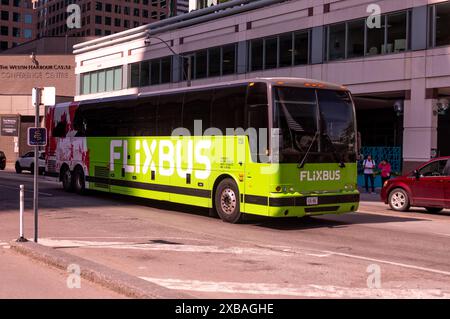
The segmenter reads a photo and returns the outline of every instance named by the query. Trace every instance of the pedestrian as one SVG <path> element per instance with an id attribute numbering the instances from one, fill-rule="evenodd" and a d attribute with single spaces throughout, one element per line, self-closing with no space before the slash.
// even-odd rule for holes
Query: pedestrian
<path id="1" fill-rule="evenodd" d="M 368 155 L 366 159 L 363 163 L 365 182 L 365 188 L 367 193 L 369 193 L 369 180 L 370 180 L 372 192 L 373 194 L 375 193 L 374 178 L 374 170 L 376 167 L 375 161 L 373 160 L 371 155 Z"/>
<path id="2" fill-rule="evenodd" d="M 378 165 L 378 169 L 379 169 L 381 173 L 382 184 L 384 187 L 385 182 L 390 179 L 391 175 L 391 166 L 389 162 L 385 159 Z"/>

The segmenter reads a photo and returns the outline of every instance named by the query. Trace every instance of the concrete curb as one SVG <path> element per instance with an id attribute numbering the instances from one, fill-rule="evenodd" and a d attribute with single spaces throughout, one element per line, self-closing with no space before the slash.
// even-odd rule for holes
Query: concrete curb
<path id="1" fill-rule="evenodd" d="M 131 298 L 148 299 L 195 299 L 191 295 L 180 293 L 158 285 L 146 281 L 134 276 L 115 270 L 94 262 L 67 253 L 56 249 L 40 245 L 33 242 L 16 242 L 14 241 L 10 243 L 12 250 L 36 260 L 57 268 L 66 271 L 69 265 L 74 264 L 79 265 L 81 270 L 81 277 L 84 279 L 100 285 L 113 291 Z"/>

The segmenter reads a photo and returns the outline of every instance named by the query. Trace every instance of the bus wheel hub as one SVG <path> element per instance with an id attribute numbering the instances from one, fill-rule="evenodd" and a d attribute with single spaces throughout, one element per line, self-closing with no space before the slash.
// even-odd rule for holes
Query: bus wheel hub
<path id="1" fill-rule="evenodd" d="M 236 196 L 233 190 L 232 190 L 228 188 L 224 189 L 221 195 L 221 207 L 224 213 L 230 214 L 234 213 L 236 206 Z"/>

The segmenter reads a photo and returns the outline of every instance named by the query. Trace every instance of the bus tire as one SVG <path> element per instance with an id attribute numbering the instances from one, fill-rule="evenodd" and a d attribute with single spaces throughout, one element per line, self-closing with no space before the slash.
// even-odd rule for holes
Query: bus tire
<path id="1" fill-rule="evenodd" d="M 75 168 L 73 175 L 73 184 L 74 190 L 77 194 L 82 195 L 85 193 L 85 176 L 83 171 L 81 167 L 80 168 L 79 166 Z"/>
<path id="2" fill-rule="evenodd" d="M 61 179 L 63 187 L 63 189 L 67 192 L 72 192 L 73 190 L 72 174 L 69 168 L 67 167 L 61 171 Z"/>
<path id="3" fill-rule="evenodd" d="M 240 197 L 238 188 L 236 184 L 232 178 L 226 178 L 221 181 L 217 187 L 215 194 L 215 206 L 217 213 L 221 219 L 225 222 L 232 223 L 239 223 L 242 218 L 242 214 L 240 210 Z"/>

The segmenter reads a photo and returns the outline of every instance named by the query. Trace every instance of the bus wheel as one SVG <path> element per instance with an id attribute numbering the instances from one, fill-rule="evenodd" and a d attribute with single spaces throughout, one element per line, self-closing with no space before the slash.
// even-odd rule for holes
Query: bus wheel
<path id="1" fill-rule="evenodd" d="M 61 176 L 63 188 L 66 192 L 71 192 L 73 191 L 72 174 L 69 168 L 65 168 L 62 172 Z"/>
<path id="2" fill-rule="evenodd" d="M 73 181 L 73 186 L 76 193 L 82 195 L 80 194 L 84 194 L 85 190 L 85 178 L 83 170 L 79 167 L 77 167 L 74 172 Z"/>
<path id="3" fill-rule="evenodd" d="M 231 223 L 237 223 L 241 221 L 242 215 L 240 211 L 240 200 L 239 191 L 235 181 L 229 178 L 226 178 L 220 182 L 216 190 L 215 197 L 215 207 L 218 214 L 223 221 Z"/>

